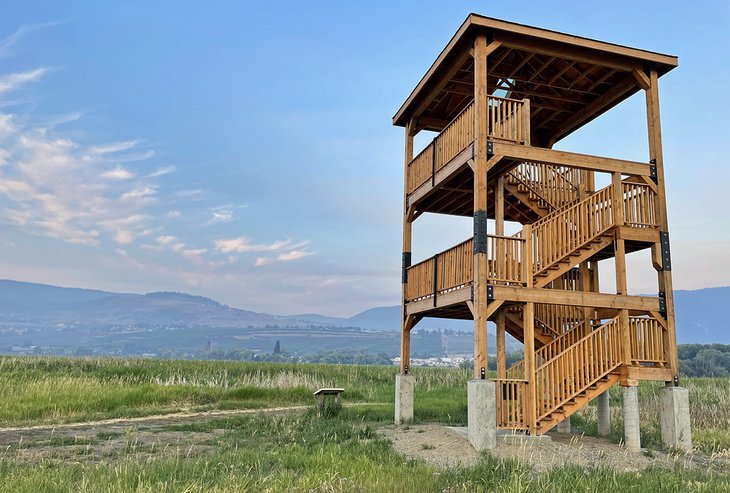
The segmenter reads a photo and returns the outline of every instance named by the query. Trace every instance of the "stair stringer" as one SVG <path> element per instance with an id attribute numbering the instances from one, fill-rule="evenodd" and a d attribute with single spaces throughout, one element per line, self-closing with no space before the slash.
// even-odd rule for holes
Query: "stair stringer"
<path id="1" fill-rule="evenodd" d="M 572 254 L 563 258 L 560 262 L 555 263 L 552 267 L 557 266 L 557 268 L 551 268 L 543 269 L 533 276 L 533 287 L 538 288 L 544 287 L 552 281 L 558 278 L 577 265 L 587 260 L 614 242 L 614 232 L 610 229 L 601 235 L 577 250 L 578 254 Z M 547 275 L 537 275 L 543 272 Z M 574 249 L 573 253 L 577 252 Z"/>

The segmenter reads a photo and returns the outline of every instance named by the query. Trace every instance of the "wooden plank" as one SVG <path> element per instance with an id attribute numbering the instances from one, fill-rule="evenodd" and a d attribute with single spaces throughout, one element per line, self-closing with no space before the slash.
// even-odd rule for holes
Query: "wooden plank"
<path id="1" fill-rule="evenodd" d="M 650 176 L 649 164 L 638 162 L 576 153 L 498 142 L 493 142 L 494 153 L 510 159 L 537 162 L 592 171 L 607 172 L 618 172 L 629 175 Z"/>
<path id="2" fill-rule="evenodd" d="M 659 311 L 659 299 L 655 297 L 620 295 L 551 289 L 532 288 L 508 286 L 493 286 L 494 299 L 517 302 L 528 302 L 587 307 L 636 310 L 644 312 Z"/>
<path id="3" fill-rule="evenodd" d="M 446 293 L 438 294 L 436 306 L 434 306 L 433 300 L 429 298 L 406 303 L 406 308 L 408 313 L 413 315 L 420 314 L 437 309 L 451 307 L 462 303 L 466 304 L 467 301 L 471 301 L 471 286 L 466 286 Z"/>
<path id="4" fill-rule="evenodd" d="M 648 381 L 657 381 L 672 382 L 672 371 L 670 368 L 654 367 L 632 366 L 622 366 L 614 372 L 618 374 L 621 386 L 630 386 L 641 380 Z"/>
<path id="5" fill-rule="evenodd" d="M 496 318 L 496 324 L 497 330 L 496 334 L 497 358 L 497 377 L 502 379 L 506 378 L 506 329 L 505 310 L 503 309 L 497 311 Z"/>

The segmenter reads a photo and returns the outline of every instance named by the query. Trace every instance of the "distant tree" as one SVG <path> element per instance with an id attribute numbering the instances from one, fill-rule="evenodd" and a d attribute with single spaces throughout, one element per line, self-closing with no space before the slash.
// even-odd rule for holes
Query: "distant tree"
<path id="1" fill-rule="evenodd" d="M 281 349 L 280 342 L 281 341 L 277 340 L 272 354 L 277 355 L 281 353 Z"/>

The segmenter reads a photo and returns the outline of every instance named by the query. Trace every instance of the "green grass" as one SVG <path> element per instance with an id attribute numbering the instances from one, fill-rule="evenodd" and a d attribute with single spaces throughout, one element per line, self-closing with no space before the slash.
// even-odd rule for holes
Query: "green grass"
<path id="1" fill-rule="evenodd" d="M 318 419 L 310 412 L 302 416 L 257 415 L 215 420 L 205 424 L 204 429 L 226 429 L 213 454 L 191 455 L 184 450 L 162 457 L 142 456 L 132 448 L 112 462 L 43 462 L 31 465 L 12 459 L 0 459 L 0 492 L 163 492 L 228 492 L 251 491 L 292 492 L 301 491 L 344 492 L 463 492 L 650 491 L 657 492 L 730 491 L 730 476 L 709 471 L 667 470 L 650 470 L 639 473 L 620 473 L 600 468 L 588 470 L 567 466 L 542 475 L 514 461 L 496 460 L 485 454 L 475 467 L 438 470 L 422 462 L 407 460 L 395 453 L 387 441 L 375 437 L 370 424 L 339 418 Z"/>
<path id="2" fill-rule="evenodd" d="M 408 460 L 395 453 L 390 443 L 378 437 L 375 428 L 392 421 L 395 367 L 271 364 L 206 361 L 170 361 L 139 359 L 85 359 L 0 357 L 0 395 L 13 397 L 0 399 L 0 426 L 67 422 L 158 414 L 183 409 L 243 409 L 276 406 L 309 405 L 312 409 L 303 415 L 254 414 L 172 425 L 160 431 L 207 432 L 223 428 L 224 435 L 213 435 L 205 453 L 192 453 L 187 450 L 150 454 L 137 441 L 137 432 L 132 427 L 123 434 L 101 430 L 89 443 L 123 439 L 129 445 L 107 457 L 92 460 L 82 448 L 73 460 L 22 461 L 12 447 L 0 454 L 0 492 L 141 492 L 316 491 L 355 492 L 590 491 L 730 491 L 730 475 L 713 470 L 649 470 L 638 473 L 621 473 L 599 468 L 587 470 L 570 466 L 540 473 L 513 461 L 499 461 L 485 454 L 476 466 L 468 468 L 437 469 L 422 462 Z M 703 452 L 727 456 L 730 450 L 730 379 L 687 379 L 682 382 L 689 389 L 694 443 Z M 451 424 L 466 424 L 466 383 L 471 373 L 465 370 L 413 368 L 416 381 L 415 422 L 435 421 Z M 658 397 L 659 385 L 641 383 L 639 396 L 643 445 L 659 449 Z M 313 390 L 329 386 L 345 387 L 342 409 L 329 409 L 325 418 L 315 418 Z M 573 416 L 573 425 L 595 435 L 595 409 L 591 405 Z M 611 390 L 613 440 L 621 439 L 620 387 Z M 58 438 L 40 446 L 82 445 L 87 442 Z"/>

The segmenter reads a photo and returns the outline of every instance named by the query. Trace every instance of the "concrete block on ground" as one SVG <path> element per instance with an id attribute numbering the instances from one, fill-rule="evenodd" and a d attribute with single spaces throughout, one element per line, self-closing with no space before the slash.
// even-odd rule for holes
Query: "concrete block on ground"
<path id="1" fill-rule="evenodd" d="M 395 384 L 395 424 L 398 425 L 412 421 L 413 418 L 414 388 L 415 383 L 413 375 L 397 374 Z"/>
<path id="2" fill-rule="evenodd" d="M 685 387 L 669 386 L 660 389 L 660 414 L 661 432 L 663 445 L 667 448 L 678 448 L 684 451 L 688 451 L 692 449 L 692 441 L 691 436 L 688 391 Z"/>
<path id="3" fill-rule="evenodd" d="M 556 427 L 558 433 L 561 433 L 570 434 L 572 429 L 571 426 L 571 421 L 570 417 L 567 417 L 567 418 L 559 423 Z"/>
<path id="4" fill-rule="evenodd" d="M 634 386 L 622 387 L 623 401 L 624 433 L 624 442 L 627 449 L 631 452 L 640 452 L 641 449 L 640 438 L 639 406 L 638 401 L 638 387 Z"/>
<path id="5" fill-rule="evenodd" d="M 497 444 L 496 437 L 496 382 L 488 380 L 470 380 L 467 387 L 468 399 L 468 439 L 472 446 L 479 452 L 495 448 Z"/>
<path id="6" fill-rule="evenodd" d="M 596 398 L 598 429 L 598 435 L 604 437 L 608 436 L 610 433 L 610 410 L 609 391 L 608 389 Z"/>

